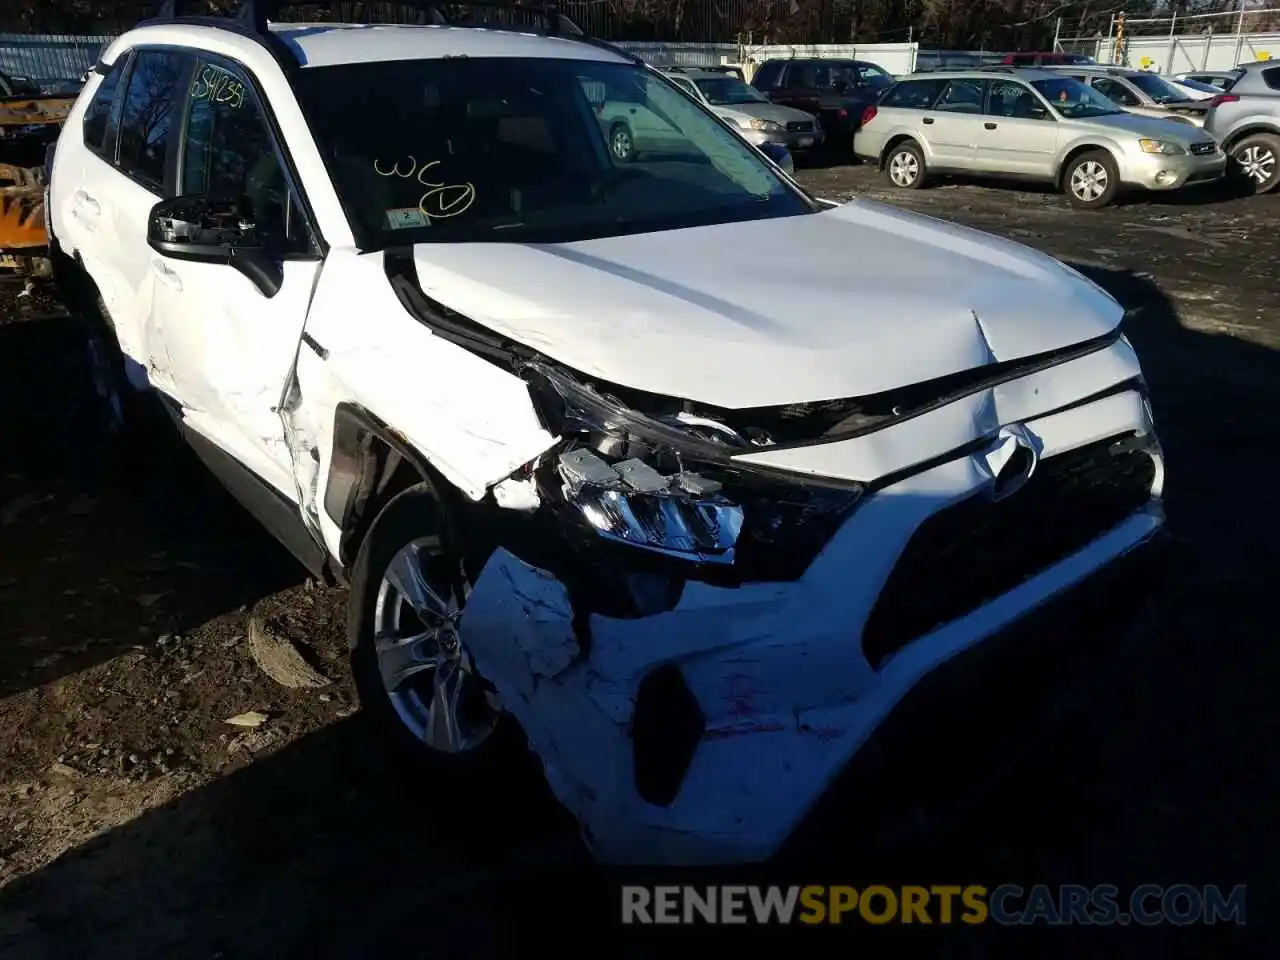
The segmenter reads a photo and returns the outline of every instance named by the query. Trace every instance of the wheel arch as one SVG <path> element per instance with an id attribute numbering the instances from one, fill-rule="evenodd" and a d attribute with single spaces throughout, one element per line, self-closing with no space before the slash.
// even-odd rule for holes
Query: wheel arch
<path id="1" fill-rule="evenodd" d="M 890 136 L 886 142 L 880 154 L 878 165 L 879 169 L 884 169 L 891 151 L 905 142 L 909 141 L 915 144 L 928 161 L 929 151 L 921 139 L 909 132 L 899 131 Z"/>
<path id="2" fill-rule="evenodd" d="M 1250 122 L 1233 131 L 1222 141 L 1223 152 L 1229 154 L 1240 141 L 1256 134 L 1265 134 L 1280 138 L 1280 124 L 1274 125 L 1263 122 Z"/>
<path id="3" fill-rule="evenodd" d="M 429 460 L 393 428 L 359 404 L 345 402 L 338 405 L 335 412 L 332 448 L 323 501 L 323 510 L 341 531 L 337 558 L 344 575 L 349 575 L 364 540 L 380 512 L 391 499 L 404 490 L 419 484 L 427 484 L 445 510 L 456 510 L 464 497 Z"/>
<path id="4" fill-rule="evenodd" d="M 1074 146 L 1066 153 L 1058 167 L 1054 180 L 1055 184 L 1060 190 L 1063 186 L 1065 173 L 1076 159 L 1084 154 L 1094 152 L 1104 152 L 1108 154 L 1119 170 L 1120 166 L 1120 158 L 1116 155 L 1116 151 L 1106 144 L 1099 142 L 1084 142 Z"/>

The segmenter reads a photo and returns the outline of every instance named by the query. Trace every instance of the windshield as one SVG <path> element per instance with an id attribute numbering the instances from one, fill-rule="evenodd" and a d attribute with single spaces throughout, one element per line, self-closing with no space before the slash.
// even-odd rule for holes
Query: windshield
<path id="1" fill-rule="evenodd" d="M 1158 104 L 1188 100 L 1188 95 L 1157 75 L 1148 73 L 1139 73 L 1131 75 L 1126 75 L 1126 79 Z"/>
<path id="2" fill-rule="evenodd" d="M 419 242 L 562 242 L 815 212 L 816 203 L 781 179 L 763 157 L 713 115 L 641 65 L 571 59 L 453 58 L 340 65 L 299 70 L 294 86 L 362 250 Z"/>
<path id="3" fill-rule="evenodd" d="M 725 105 L 770 102 L 758 91 L 738 78 L 724 77 L 725 78 L 699 79 L 694 81 L 696 85 L 708 102 L 713 105 Z"/>
<path id="4" fill-rule="evenodd" d="M 1070 78 L 1035 80 L 1031 85 L 1049 101 L 1058 113 L 1069 119 L 1076 119 L 1117 114 L 1122 112 L 1114 102 L 1077 80 Z"/>

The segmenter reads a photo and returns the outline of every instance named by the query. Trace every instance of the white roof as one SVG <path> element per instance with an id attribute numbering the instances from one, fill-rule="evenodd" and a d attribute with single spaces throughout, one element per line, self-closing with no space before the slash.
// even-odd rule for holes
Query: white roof
<path id="1" fill-rule="evenodd" d="M 385 25 L 273 23 L 269 28 L 291 48 L 303 67 L 369 62 L 443 58 L 447 57 L 572 59 L 612 62 L 627 62 L 622 56 L 589 44 L 562 38 L 508 30 L 432 25 Z"/>

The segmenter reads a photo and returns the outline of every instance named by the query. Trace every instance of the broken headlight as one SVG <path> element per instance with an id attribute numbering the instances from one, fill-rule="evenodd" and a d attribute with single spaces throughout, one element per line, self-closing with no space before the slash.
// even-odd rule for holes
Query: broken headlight
<path id="1" fill-rule="evenodd" d="M 524 373 L 546 429 L 562 437 L 562 446 L 541 466 L 541 485 L 576 518 L 604 539 L 719 568 L 729 568 L 741 579 L 794 579 L 800 575 L 861 496 L 858 485 L 827 486 L 754 468 L 731 459 L 769 445 L 768 439 L 753 442 L 720 421 L 684 411 L 681 401 L 645 396 L 643 413 L 542 364 L 528 364 Z"/>
<path id="2" fill-rule="evenodd" d="M 706 562 L 730 562 L 743 522 L 743 508 L 720 495 L 722 484 L 683 470 L 667 476 L 637 457 L 610 463 L 587 447 L 579 447 L 560 453 L 557 466 L 566 501 L 576 506 L 586 521 L 603 536 L 632 545 Z"/>

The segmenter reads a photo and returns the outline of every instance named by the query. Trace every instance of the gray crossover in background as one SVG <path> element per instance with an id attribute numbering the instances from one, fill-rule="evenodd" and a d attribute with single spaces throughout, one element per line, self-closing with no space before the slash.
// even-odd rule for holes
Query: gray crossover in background
<path id="1" fill-rule="evenodd" d="M 1227 93 L 1215 99 L 1206 118 L 1205 129 L 1215 136 L 1232 159 L 1232 174 L 1260 194 L 1280 188 L 1280 62 L 1262 61 L 1240 67 L 1238 78 Z"/>

